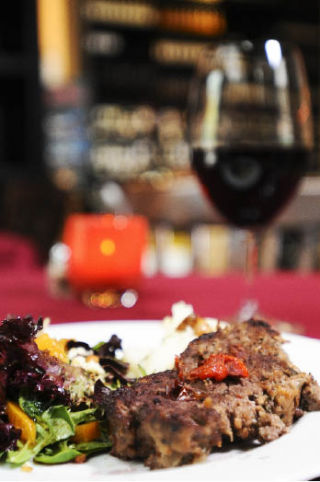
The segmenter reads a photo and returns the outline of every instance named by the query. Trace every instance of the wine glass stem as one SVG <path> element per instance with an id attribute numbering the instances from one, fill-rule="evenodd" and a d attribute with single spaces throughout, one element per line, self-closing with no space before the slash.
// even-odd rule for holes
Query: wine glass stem
<path id="1" fill-rule="evenodd" d="M 239 312 L 239 321 L 244 321 L 249 319 L 257 315 L 259 306 L 258 301 L 254 296 L 252 292 L 254 282 L 258 273 L 259 259 L 259 236 L 257 232 L 252 230 L 247 230 L 246 249 L 245 273 L 245 277 L 247 284 L 247 297 Z"/>
<path id="2" fill-rule="evenodd" d="M 258 245 L 258 233 L 252 230 L 248 230 L 247 234 L 246 247 L 245 275 L 247 283 L 252 287 L 254 281 L 258 273 L 259 254 Z"/>

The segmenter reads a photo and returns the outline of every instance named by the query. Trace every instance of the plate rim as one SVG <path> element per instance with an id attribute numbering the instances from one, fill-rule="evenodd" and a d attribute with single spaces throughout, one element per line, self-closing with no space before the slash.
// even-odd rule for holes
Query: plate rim
<path id="1" fill-rule="evenodd" d="M 114 477 L 106 472 L 105 479 L 98 477 L 97 480 L 168 480 L 176 474 L 177 480 L 194 480 L 197 471 L 204 480 L 209 480 L 210 466 L 215 460 L 209 461 L 208 465 L 199 463 L 175 468 L 169 468 L 165 470 L 148 472 L 143 471 L 133 472 L 132 477 L 130 472 L 122 478 L 117 475 Z M 161 327 L 162 320 L 156 319 L 132 319 L 131 318 L 118 320 L 97 320 L 79 321 L 59 323 L 50 323 L 45 329 L 45 331 L 54 331 L 66 328 L 75 328 L 78 326 L 85 328 L 93 325 L 97 327 L 102 324 L 105 326 L 112 325 L 112 330 L 118 325 L 132 325 L 137 324 L 142 325 L 147 322 L 150 325 Z M 320 464 L 316 469 L 317 461 L 312 464 L 315 467 L 303 467 L 303 463 L 296 480 L 308 480 L 320 475 Z M 303 335 L 281 332 L 284 339 L 288 339 L 288 341 L 305 342 L 315 342 L 320 345 L 320 339 L 308 337 Z M 0 474 L 5 477 L 0 480 L 15 480 L 16 471 L 7 471 L 5 466 L 0 466 Z M 37 465 L 31 464 L 32 467 L 36 467 L 37 473 L 35 480 L 42 480 L 41 468 Z M 21 481 L 30 480 L 30 474 L 20 474 L 16 479 Z M 60 464 L 57 476 L 60 479 L 61 472 L 63 472 Z M 292 473 L 290 472 L 287 479 L 282 480 L 291 480 Z M 48 468 L 42 473 L 45 478 Z M 234 479 L 226 478 L 220 480 L 236 480 Z M 10 474 L 12 478 L 5 479 Z M 46 480 L 59 480 L 49 478 Z M 141 461 L 141 468 L 145 468 L 144 467 Z M 92 479 L 90 480 L 95 480 L 91 473 Z M 79 481 L 83 480 L 80 476 Z M 259 480 L 258 476 L 255 480 Z M 290 431 L 287 435 L 290 435 Z"/>

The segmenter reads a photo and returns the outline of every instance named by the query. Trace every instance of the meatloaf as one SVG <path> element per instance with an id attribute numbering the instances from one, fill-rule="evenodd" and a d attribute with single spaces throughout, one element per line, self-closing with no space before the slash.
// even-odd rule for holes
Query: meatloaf
<path id="1" fill-rule="evenodd" d="M 280 335 L 265 322 L 251 320 L 246 322 L 231 325 L 216 332 L 203 335 L 191 342 L 176 361 L 176 369 L 165 371 L 140 378 L 130 385 L 113 391 L 101 389 L 97 397 L 104 412 L 106 424 L 112 440 L 112 454 L 123 459 L 139 459 L 152 469 L 170 467 L 200 461 L 214 449 L 236 441 L 247 440 L 269 442 L 286 433 L 293 422 L 307 411 L 320 410 L 320 388 L 311 375 L 301 371 L 291 363 L 281 346 L 284 341 Z M 248 373 L 236 374 L 231 372 L 221 380 L 211 377 L 203 378 L 189 375 L 202 368 L 210 357 L 217 354 L 241 361 Z"/>

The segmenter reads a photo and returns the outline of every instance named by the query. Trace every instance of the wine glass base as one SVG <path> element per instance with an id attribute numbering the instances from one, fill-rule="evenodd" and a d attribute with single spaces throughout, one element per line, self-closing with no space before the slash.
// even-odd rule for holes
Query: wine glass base
<path id="1" fill-rule="evenodd" d="M 263 313 L 259 310 L 259 302 L 254 299 L 248 299 L 243 303 L 238 312 L 236 316 L 232 321 L 236 321 L 241 322 L 246 321 L 252 319 L 260 320 L 268 322 L 273 328 L 280 332 L 284 332 L 298 334 L 303 335 L 305 330 L 303 326 L 298 323 L 288 322 L 290 321 L 279 320 Z"/>
<path id="2" fill-rule="evenodd" d="M 258 310 L 259 304 L 257 300 L 251 299 L 247 299 L 243 304 L 240 309 L 238 313 L 237 318 L 239 322 L 245 321 L 249 319 L 258 317 Z"/>

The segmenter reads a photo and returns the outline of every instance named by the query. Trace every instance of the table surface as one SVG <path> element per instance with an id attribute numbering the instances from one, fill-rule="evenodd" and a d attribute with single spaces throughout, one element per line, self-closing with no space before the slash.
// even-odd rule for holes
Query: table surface
<path id="1" fill-rule="evenodd" d="M 216 317 L 226 319 L 236 312 L 242 302 L 247 298 L 248 287 L 241 275 L 230 275 L 218 278 L 208 278 L 197 276 L 191 276 L 184 278 L 170 278 L 158 276 L 143 280 L 136 305 L 130 309 L 120 308 L 93 309 L 86 306 L 78 298 L 56 298 L 49 293 L 46 269 L 32 267 L 21 268 L 0 270 L 0 317 L 5 318 L 8 314 L 21 316 L 29 314 L 35 317 L 50 317 L 52 323 L 99 320 L 140 320 L 161 319 L 170 312 L 173 303 L 182 300 L 192 304 L 199 315 Z M 320 274 L 303 275 L 294 273 L 278 273 L 270 276 L 260 276 L 252 286 L 251 296 L 258 297 L 261 311 L 269 317 L 294 323 L 294 327 L 303 334 L 311 337 L 320 338 Z"/>
<path id="2" fill-rule="evenodd" d="M 159 276 L 144 279 L 141 284 L 137 304 L 131 308 L 90 308 L 84 305 L 81 300 L 74 297 L 65 298 L 52 296 L 48 288 L 48 281 L 45 268 L 38 268 L 11 269 L 1 270 L 0 283 L 0 315 L 3 320 L 7 315 L 22 316 L 29 314 L 35 317 L 50 317 L 52 323 L 98 320 L 136 320 L 161 319 L 170 313 L 172 304 L 182 300 L 193 305 L 195 312 L 202 316 L 210 316 L 228 320 L 238 310 L 241 303 L 247 299 L 248 287 L 242 276 L 237 274 L 216 278 L 193 276 L 182 278 L 170 278 Z M 320 274 L 303 275 L 289 272 L 259 277 L 252 286 L 250 296 L 259 300 L 260 311 L 269 319 L 275 319 L 293 323 L 298 332 L 311 337 L 320 338 Z"/>

